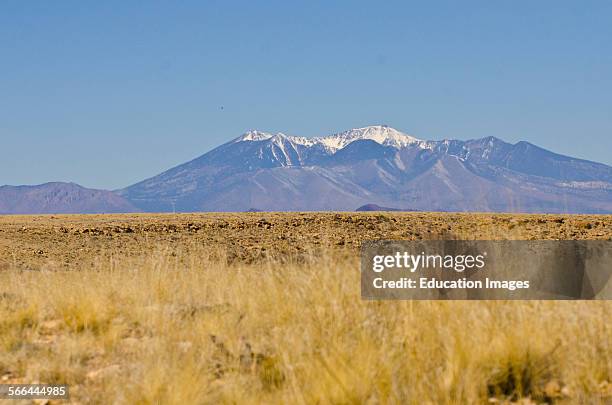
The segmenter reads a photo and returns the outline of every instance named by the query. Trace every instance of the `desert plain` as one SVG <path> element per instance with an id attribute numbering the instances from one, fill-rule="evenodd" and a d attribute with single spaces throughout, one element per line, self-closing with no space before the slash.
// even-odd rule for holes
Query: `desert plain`
<path id="1" fill-rule="evenodd" d="M 391 239 L 413 240 L 422 239 L 612 239 L 612 216 L 439 213 L 252 213 L 84 215 L 0 216 L 0 383 L 68 383 L 73 403 L 179 404 L 190 403 L 289 403 L 305 404 L 392 403 L 436 404 L 487 403 L 612 403 L 612 303 L 605 301 L 495 301 L 462 302 L 363 301 L 360 296 L 359 249 L 362 240 Z"/>

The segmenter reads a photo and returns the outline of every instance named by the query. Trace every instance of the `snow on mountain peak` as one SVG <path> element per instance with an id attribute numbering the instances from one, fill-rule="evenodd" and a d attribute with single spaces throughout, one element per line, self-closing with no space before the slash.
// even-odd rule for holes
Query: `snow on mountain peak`
<path id="1" fill-rule="evenodd" d="M 382 145 L 402 148 L 411 144 L 418 143 L 420 140 L 385 125 L 377 125 L 353 129 L 326 137 L 317 138 L 321 143 L 330 148 L 338 150 L 343 148 L 350 143 L 357 140 L 372 140 Z"/>
<path id="2" fill-rule="evenodd" d="M 266 140 L 272 138 L 274 135 L 264 132 L 256 130 L 249 130 L 239 137 L 233 140 L 233 142 L 250 141 L 257 141 Z"/>
<path id="3" fill-rule="evenodd" d="M 234 142 L 247 141 L 255 141 L 270 140 L 275 143 L 282 139 L 286 139 L 293 143 L 309 147 L 318 144 L 333 153 L 343 148 L 352 142 L 358 140 L 372 140 L 382 145 L 400 148 L 413 144 L 421 142 L 420 140 L 385 125 L 377 125 L 353 129 L 332 135 L 320 137 L 308 137 L 288 136 L 281 133 L 274 135 L 268 133 L 255 130 L 248 131 L 240 137 L 235 139 Z"/>

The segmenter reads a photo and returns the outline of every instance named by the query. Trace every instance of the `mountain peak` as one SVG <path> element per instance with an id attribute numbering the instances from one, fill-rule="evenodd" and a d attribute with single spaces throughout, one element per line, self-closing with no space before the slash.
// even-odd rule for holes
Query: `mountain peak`
<path id="1" fill-rule="evenodd" d="M 237 138 L 236 138 L 231 142 L 252 141 L 257 141 L 266 140 L 271 138 L 275 135 L 265 132 L 256 130 L 249 130 Z"/>
<path id="2" fill-rule="evenodd" d="M 364 127 L 351 129 L 346 131 L 327 136 L 315 137 L 303 137 L 286 135 L 280 132 L 276 134 L 255 130 L 249 130 L 241 136 L 233 140 L 232 143 L 247 141 L 269 141 L 273 143 L 287 139 L 292 143 L 308 147 L 319 144 L 329 151 L 333 153 L 343 148 L 354 141 L 361 140 L 371 140 L 385 146 L 390 146 L 398 148 L 402 148 L 422 141 L 386 125 L 374 125 Z"/>
<path id="3" fill-rule="evenodd" d="M 329 141 L 336 140 L 339 144 L 339 149 L 347 145 L 347 144 L 356 140 L 369 139 L 386 146 L 392 146 L 400 148 L 419 142 L 420 140 L 386 125 L 375 125 L 352 129 L 336 134 L 329 137 L 321 138 Z"/>

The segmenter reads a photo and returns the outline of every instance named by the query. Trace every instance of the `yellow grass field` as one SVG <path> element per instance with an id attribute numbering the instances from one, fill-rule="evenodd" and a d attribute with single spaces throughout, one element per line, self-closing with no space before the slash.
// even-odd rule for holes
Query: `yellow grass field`
<path id="1" fill-rule="evenodd" d="M 572 216 L 396 213 L 338 214 L 294 213 L 280 214 L 254 213 L 246 214 L 0 217 L 0 383 L 69 383 L 72 403 L 167 404 L 263 403 L 268 404 L 380 404 L 549 403 L 610 404 L 612 398 L 612 303 L 605 301 L 446 302 L 430 301 L 361 301 L 358 246 L 362 239 L 612 239 L 612 216 Z"/>

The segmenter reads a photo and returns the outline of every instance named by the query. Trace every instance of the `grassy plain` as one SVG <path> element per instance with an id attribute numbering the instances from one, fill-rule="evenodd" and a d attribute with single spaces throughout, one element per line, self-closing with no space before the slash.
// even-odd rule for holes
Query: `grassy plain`
<path id="1" fill-rule="evenodd" d="M 0 216 L 0 383 L 35 382 L 71 384 L 71 402 L 145 404 L 250 403 L 346 404 L 371 403 L 457 404 L 468 403 L 612 403 L 612 303 L 601 302 L 368 302 L 360 300 L 358 247 L 364 239 L 612 239 L 612 216 L 586 216 L 414 213 L 285 213 L 225 214 L 52 216 Z"/>

